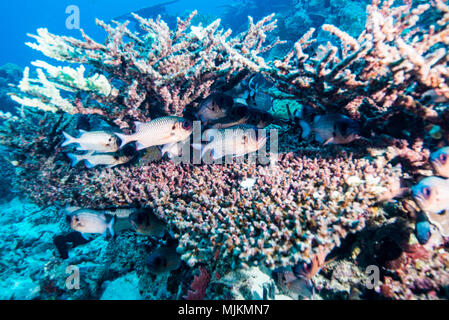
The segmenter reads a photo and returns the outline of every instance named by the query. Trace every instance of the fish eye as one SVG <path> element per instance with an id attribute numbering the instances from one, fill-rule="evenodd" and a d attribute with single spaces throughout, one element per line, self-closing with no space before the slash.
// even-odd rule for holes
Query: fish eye
<path id="1" fill-rule="evenodd" d="M 348 126 L 346 123 L 342 123 L 340 127 L 340 133 L 341 131 L 342 135 L 346 135 L 348 132 L 349 127 Z"/>
<path id="2" fill-rule="evenodd" d="M 447 155 L 445 154 L 441 154 L 440 156 L 440 160 L 444 165 L 446 163 L 447 159 Z"/>
<path id="3" fill-rule="evenodd" d="M 190 130 L 192 127 L 192 125 L 190 121 L 184 121 L 182 124 L 182 128 L 185 130 Z"/>
<path id="4" fill-rule="evenodd" d="M 431 195 L 431 189 L 429 187 L 425 187 L 427 188 L 424 188 L 422 192 L 426 199 L 428 199 Z"/>

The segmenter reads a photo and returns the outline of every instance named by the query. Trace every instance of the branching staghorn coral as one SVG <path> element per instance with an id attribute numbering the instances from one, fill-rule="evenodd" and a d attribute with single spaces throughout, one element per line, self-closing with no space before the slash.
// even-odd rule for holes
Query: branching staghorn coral
<path id="1" fill-rule="evenodd" d="M 344 112 L 354 118 L 361 118 L 368 121 L 373 119 L 383 121 L 399 110 L 406 110 L 422 118 L 437 124 L 442 124 L 448 130 L 447 122 L 437 115 L 445 112 L 447 118 L 447 111 L 437 109 L 432 101 L 428 103 L 424 98 L 425 94 L 435 96 L 446 103 L 449 99 L 448 62 L 449 29 L 448 25 L 449 7 L 444 0 L 437 0 L 414 7 L 408 2 L 401 6 L 393 7 L 393 0 L 387 0 L 381 4 L 379 0 L 374 0 L 367 10 L 368 15 L 365 30 L 356 39 L 332 25 L 323 25 L 322 29 L 332 34 L 341 41 L 341 47 L 330 44 L 314 46 L 313 29 L 306 33 L 283 59 L 273 61 L 270 70 L 264 73 L 276 80 L 280 90 L 290 93 L 292 97 L 328 112 L 337 111 Z"/>
<path id="2" fill-rule="evenodd" d="M 32 48 L 40 51 L 50 58 L 66 62 L 83 64 L 78 69 L 55 67 L 40 61 L 33 63 L 37 67 L 38 79 L 30 79 L 28 68 L 17 91 L 12 94 L 14 100 L 24 105 L 50 111 L 59 110 L 70 113 L 96 113 L 115 121 L 119 126 L 126 127 L 126 120 L 147 121 L 151 109 L 161 104 L 165 113 L 172 115 L 180 115 L 186 106 L 196 99 L 207 96 L 216 81 L 224 76 L 228 80 L 242 72 L 257 72 L 266 67 L 264 60 L 260 55 L 279 43 L 278 38 L 274 43 L 266 45 L 266 34 L 276 28 L 276 21 L 273 14 L 254 24 L 251 18 L 248 31 L 231 39 L 231 30 L 225 31 L 220 29 L 220 20 L 215 21 L 207 27 L 191 26 L 191 21 L 196 14 L 196 10 L 185 20 L 178 19 L 178 25 L 176 31 L 171 31 L 162 19 L 152 20 L 133 15 L 140 24 L 143 34 L 132 32 L 127 28 L 127 22 L 113 27 L 97 19 L 97 24 L 106 30 L 108 36 L 104 44 L 97 43 L 82 32 L 83 41 L 51 34 L 45 29 L 39 29 L 36 35 L 31 35 L 38 43 L 27 43 Z M 85 69 L 83 65 L 90 65 L 95 74 L 89 77 L 84 77 Z"/>

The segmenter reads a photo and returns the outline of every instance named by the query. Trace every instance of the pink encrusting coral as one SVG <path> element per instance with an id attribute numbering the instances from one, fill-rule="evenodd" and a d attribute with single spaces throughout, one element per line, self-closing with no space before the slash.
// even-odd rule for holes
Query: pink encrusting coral
<path id="1" fill-rule="evenodd" d="M 179 249 L 184 260 L 190 265 L 211 261 L 218 248 L 221 256 L 234 265 L 260 263 L 270 267 L 292 265 L 300 259 L 310 260 L 320 244 L 327 253 L 341 242 L 349 232 L 361 230 L 367 220 L 376 216 L 376 210 L 371 210 L 379 198 L 384 198 L 390 186 L 398 181 L 402 170 L 386 165 L 377 165 L 362 158 L 356 158 L 344 153 L 325 154 L 311 157 L 310 153 L 293 153 L 281 154 L 278 164 L 265 166 L 246 162 L 223 165 L 190 165 L 178 164 L 168 161 L 133 167 L 87 171 L 72 169 L 53 158 L 46 165 L 51 164 L 43 170 L 36 168 L 32 175 L 24 178 L 20 188 L 40 204 L 53 203 L 98 208 L 116 206 L 142 205 L 152 207 L 157 215 L 166 222 L 179 240 Z M 254 187 L 248 191 L 239 184 L 247 178 L 256 179 Z"/>
<path id="2" fill-rule="evenodd" d="M 191 290 L 188 290 L 188 294 L 184 298 L 187 300 L 203 300 L 205 296 L 207 287 L 211 279 L 209 274 L 207 270 L 202 266 L 198 269 L 200 270 L 200 274 L 196 276 L 194 276 L 194 279 L 191 285 Z"/>

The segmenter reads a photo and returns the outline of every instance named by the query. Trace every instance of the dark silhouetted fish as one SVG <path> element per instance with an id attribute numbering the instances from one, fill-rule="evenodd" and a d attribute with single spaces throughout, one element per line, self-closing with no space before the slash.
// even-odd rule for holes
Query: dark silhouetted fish
<path id="1" fill-rule="evenodd" d="M 181 265 L 181 259 L 180 255 L 176 252 L 176 246 L 172 245 L 166 247 L 161 247 L 157 249 L 147 257 L 146 263 L 148 268 L 152 273 L 161 273 L 178 269 Z"/>
<path id="2" fill-rule="evenodd" d="M 171 0 L 173 1 L 169 1 L 154 5 L 154 6 L 143 8 L 139 10 L 133 12 L 141 17 L 146 18 L 155 18 L 159 15 L 165 15 L 166 13 L 166 6 L 172 4 L 179 2 L 179 0 Z M 131 13 L 127 13 L 118 17 L 117 17 L 113 19 L 117 21 L 122 20 L 131 20 L 135 21 L 135 20 Z"/>
<path id="3" fill-rule="evenodd" d="M 304 121 L 299 121 L 303 131 L 302 137 L 305 138 L 314 131 L 316 140 L 325 144 L 347 144 L 359 138 L 360 128 L 359 124 L 355 121 L 341 114 L 328 114 L 324 115 L 316 115 L 311 125 Z"/>
<path id="4" fill-rule="evenodd" d="M 166 224 L 162 220 L 158 219 L 155 215 L 151 210 L 147 209 L 148 210 L 140 210 L 130 215 L 129 219 L 133 227 L 137 233 L 150 236 L 162 238 L 165 232 L 165 228 Z"/>
<path id="5" fill-rule="evenodd" d="M 210 95 L 200 103 L 198 112 L 196 113 L 197 118 L 201 120 L 202 124 L 206 125 L 212 121 L 215 121 L 224 118 L 228 115 L 229 111 L 232 107 L 234 102 L 232 97 L 226 94 L 218 93 L 213 93 Z"/>
<path id="6" fill-rule="evenodd" d="M 80 232 L 71 232 L 65 235 L 59 235 L 55 237 L 54 236 L 53 242 L 55 245 L 62 259 L 68 259 L 69 244 L 71 244 L 71 248 L 74 248 L 80 245 L 81 245 L 85 244 L 89 242 L 94 238 L 90 239 L 86 239 Z"/>

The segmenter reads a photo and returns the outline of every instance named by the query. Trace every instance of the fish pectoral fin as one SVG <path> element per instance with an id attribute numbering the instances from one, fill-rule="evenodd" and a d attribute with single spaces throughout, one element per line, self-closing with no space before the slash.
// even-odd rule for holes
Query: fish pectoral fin
<path id="1" fill-rule="evenodd" d="M 113 216 L 113 217 L 109 223 L 107 229 L 105 230 L 105 234 L 106 236 L 108 229 L 110 234 L 113 238 L 115 236 L 114 227 L 114 225 L 116 221 L 117 217 L 115 216 Z"/>

